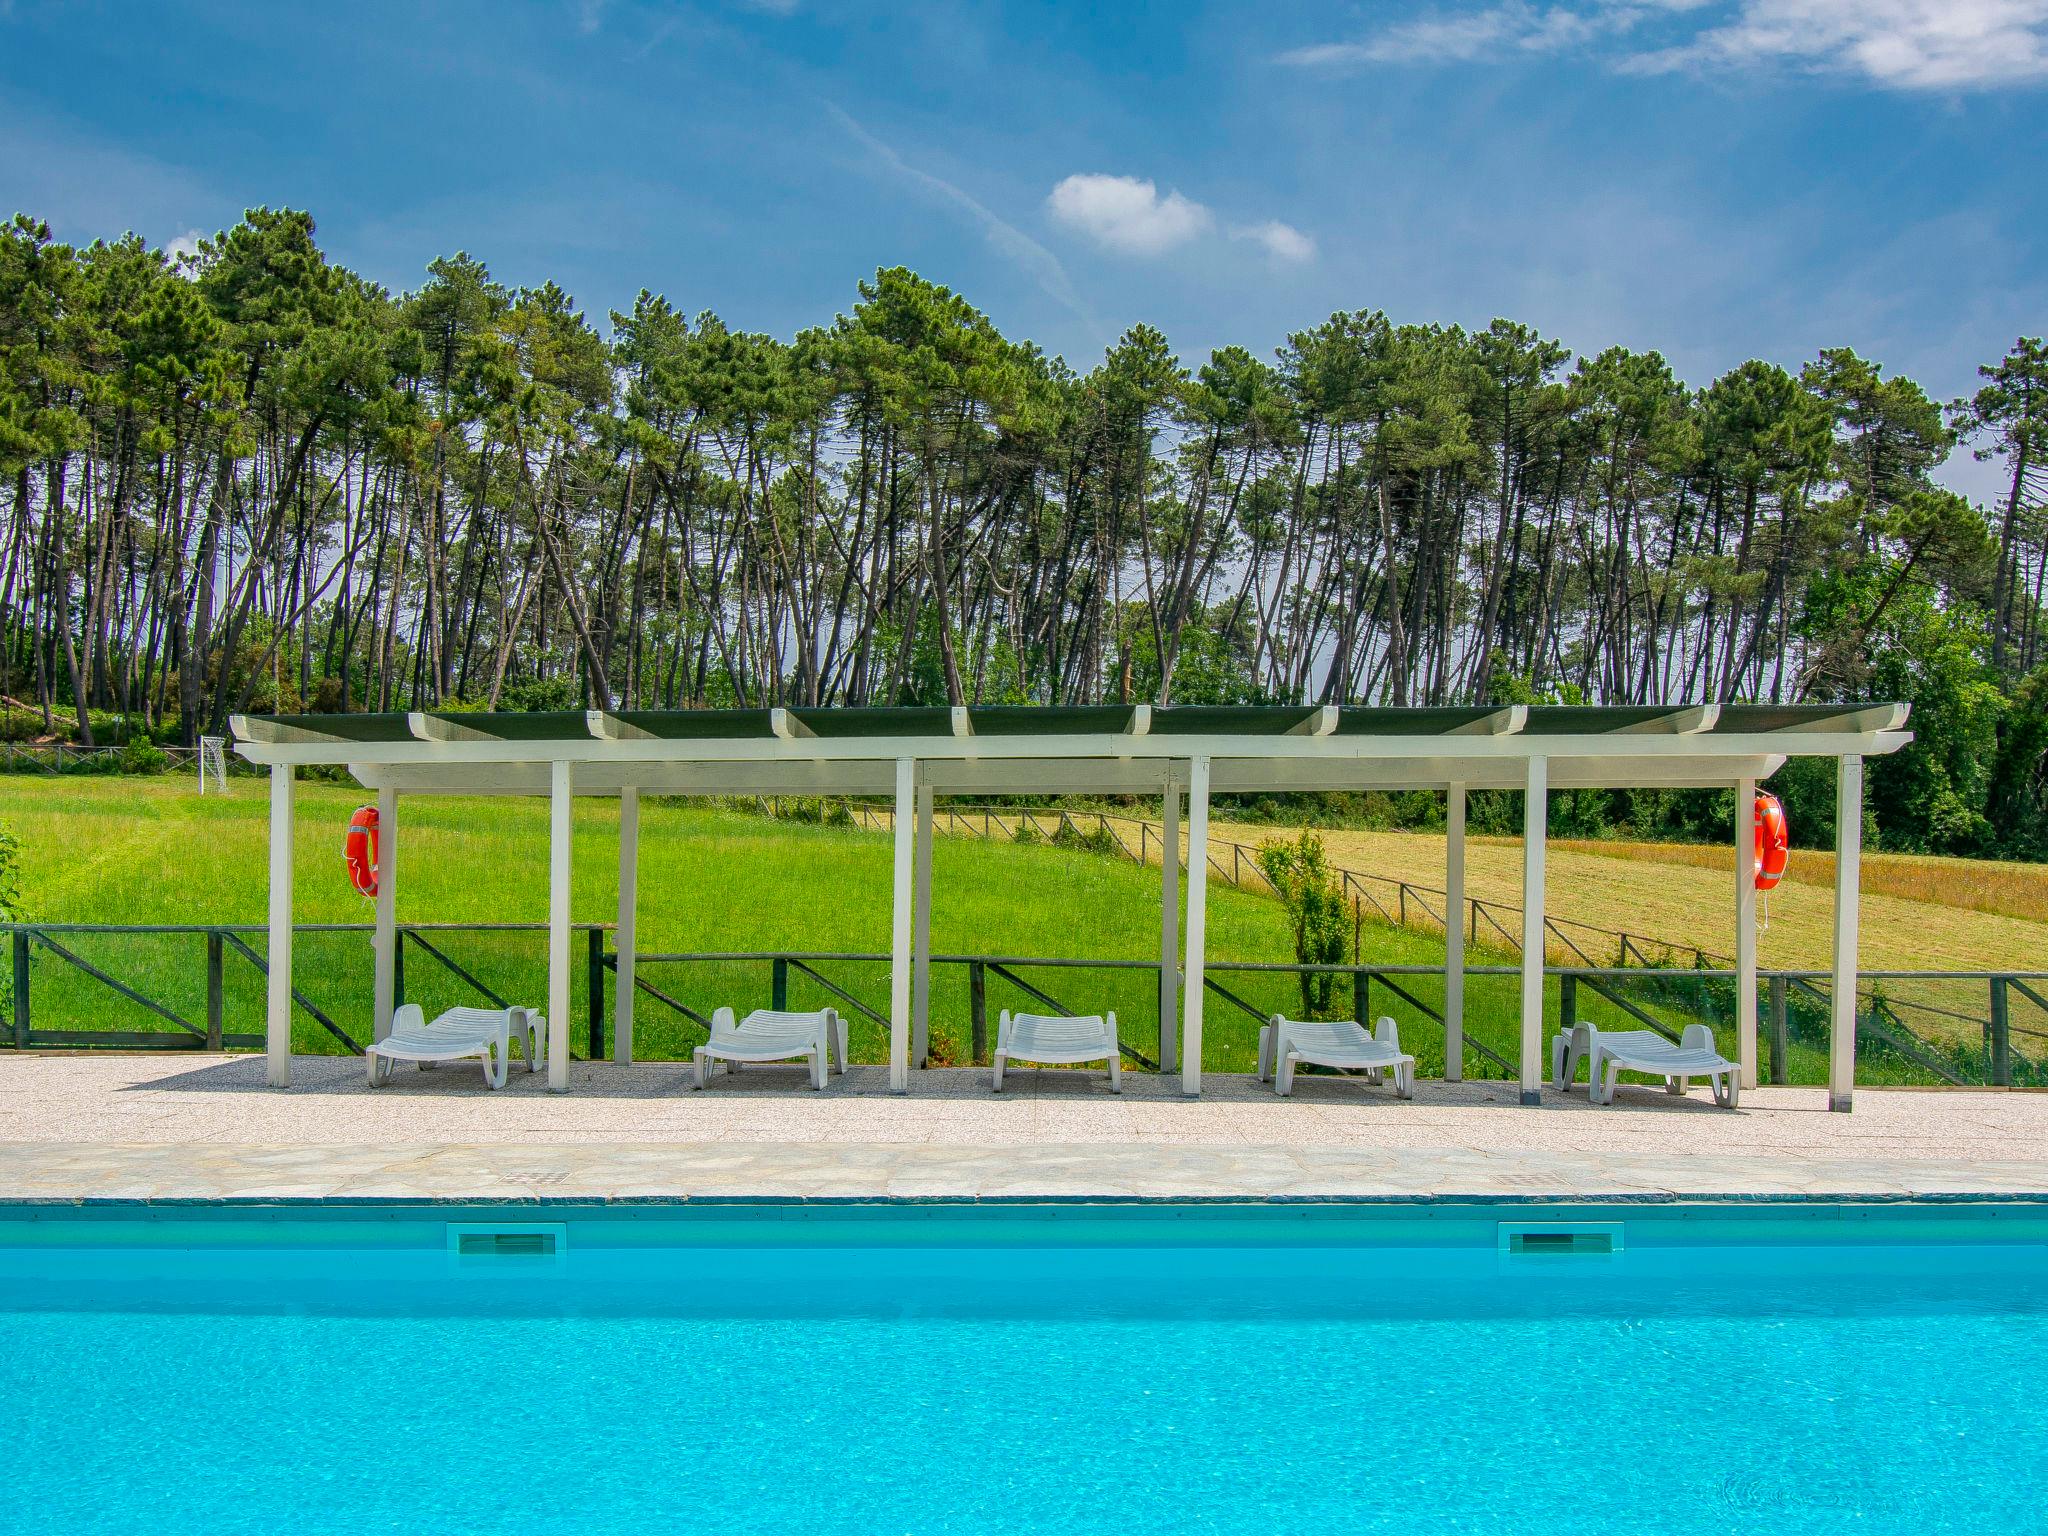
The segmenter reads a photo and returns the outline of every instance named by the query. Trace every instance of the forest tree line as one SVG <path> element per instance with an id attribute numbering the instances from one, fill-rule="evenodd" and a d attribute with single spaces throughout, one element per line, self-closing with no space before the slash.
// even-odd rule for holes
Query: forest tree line
<path id="1" fill-rule="evenodd" d="M 1872 795 L 1887 844 L 2041 857 L 2048 844 L 2048 346 L 2021 338 L 1968 398 L 1947 403 L 1842 347 L 1793 371 L 1757 360 L 1694 388 L 1657 355 L 1615 347 L 1587 357 L 1506 319 L 1478 332 L 1340 311 L 1262 356 L 1236 345 L 1187 361 L 1151 326 L 1134 325 L 1087 373 L 999 331 L 962 297 L 899 268 L 860 283 L 848 312 L 789 341 L 740 331 L 648 292 L 595 327 L 559 286 L 508 288 L 467 253 L 432 261 L 419 288 L 396 296 L 324 257 L 308 214 L 260 209 L 180 259 L 131 236 L 74 248 L 25 215 L 0 234 L 0 691 L 86 743 L 125 729 L 188 742 L 242 711 L 1022 702 L 1663 702 L 1901 698 L 1915 703 L 1916 745 L 1873 769 Z M 1937 485 L 1932 472 L 1959 446 L 1998 463 L 2001 492 L 1982 507 Z"/>

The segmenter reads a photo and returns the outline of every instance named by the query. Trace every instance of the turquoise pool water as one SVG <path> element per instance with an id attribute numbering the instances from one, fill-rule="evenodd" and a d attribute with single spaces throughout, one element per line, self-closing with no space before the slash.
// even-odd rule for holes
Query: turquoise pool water
<path id="1" fill-rule="evenodd" d="M 2037 1532 L 2048 1519 L 2048 1209 L 1938 1206 L 1697 1210 L 1446 1207 L 1397 1210 L 1038 1209 L 662 1210 L 9 1211 L 0 1220 L 0 1531 L 119 1533 L 856 1533 L 1691 1532 Z M 1528 1223 L 1575 1227 L 1538 1253 L 1506 1251 Z"/>

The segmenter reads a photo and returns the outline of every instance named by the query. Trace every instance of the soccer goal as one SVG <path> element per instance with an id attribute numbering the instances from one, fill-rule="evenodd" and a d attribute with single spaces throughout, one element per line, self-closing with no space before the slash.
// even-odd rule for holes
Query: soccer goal
<path id="1" fill-rule="evenodd" d="M 210 736 L 200 736 L 198 763 L 199 771 L 199 790 L 202 797 L 207 791 L 209 777 L 213 780 L 217 793 L 227 793 L 227 784 L 225 766 L 225 738 Z"/>

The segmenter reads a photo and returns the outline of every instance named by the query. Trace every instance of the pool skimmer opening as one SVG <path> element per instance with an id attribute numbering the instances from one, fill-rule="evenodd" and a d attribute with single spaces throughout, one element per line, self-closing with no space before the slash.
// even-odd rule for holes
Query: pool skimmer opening
<path id="1" fill-rule="evenodd" d="M 1520 1257 L 1581 1256 L 1610 1256 L 1623 1251 L 1623 1226 L 1618 1223 L 1500 1223 L 1497 1230 L 1499 1250 L 1505 1255 Z"/>
<path id="2" fill-rule="evenodd" d="M 446 1230 L 449 1256 L 459 1266 L 486 1268 L 501 1264 L 524 1268 L 536 1264 L 558 1264 L 567 1251 L 566 1227 L 560 1224 L 449 1224 Z"/>

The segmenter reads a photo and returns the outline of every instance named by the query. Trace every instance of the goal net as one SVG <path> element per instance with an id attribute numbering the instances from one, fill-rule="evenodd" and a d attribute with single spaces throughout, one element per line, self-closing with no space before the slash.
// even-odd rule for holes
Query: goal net
<path id="1" fill-rule="evenodd" d="M 201 736 L 199 744 L 199 789 L 202 796 L 207 792 L 209 778 L 213 781 L 217 793 L 227 793 L 227 784 L 225 766 L 225 737 Z"/>

